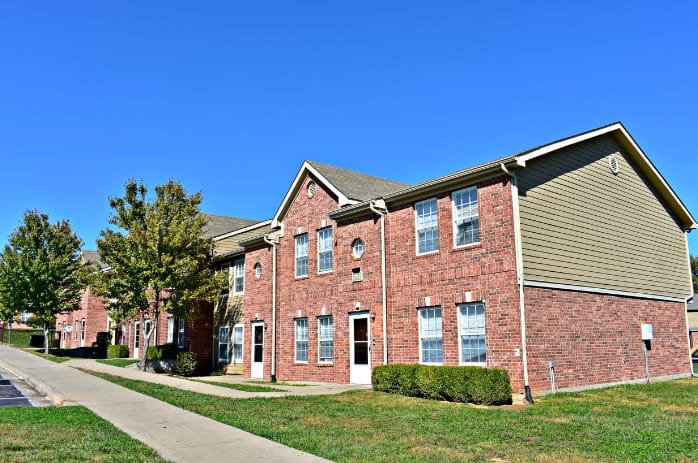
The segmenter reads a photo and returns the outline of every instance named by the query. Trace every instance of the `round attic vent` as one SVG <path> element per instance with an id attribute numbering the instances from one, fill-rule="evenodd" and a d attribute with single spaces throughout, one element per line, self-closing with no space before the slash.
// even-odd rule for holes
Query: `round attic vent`
<path id="1" fill-rule="evenodd" d="M 620 169 L 620 165 L 617 158 L 615 154 L 614 154 L 609 157 L 609 164 L 611 172 L 615 175 L 619 174 Z"/>
<path id="2" fill-rule="evenodd" d="M 316 183 L 312 181 L 308 184 L 308 197 L 311 198 L 315 195 L 317 187 Z"/>

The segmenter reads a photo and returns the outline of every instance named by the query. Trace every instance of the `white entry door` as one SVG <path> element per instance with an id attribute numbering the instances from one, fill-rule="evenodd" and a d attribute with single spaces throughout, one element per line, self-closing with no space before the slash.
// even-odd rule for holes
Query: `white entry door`
<path id="1" fill-rule="evenodd" d="M 134 341 L 133 358 L 139 358 L 139 351 L 141 339 L 141 337 L 140 322 L 135 322 L 134 325 Z"/>
<path id="2" fill-rule="evenodd" d="M 251 357 L 252 361 L 251 368 L 251 378 L 263 378 L 264 370 L 264 322 L 252 322 L 252 348 Z"/>
<path id="3" fill-rule="evenodd" d="M 362 314 L 350 315 L 350 383 L 355 384 L 371 384 L 370 345 L 370 326 L 368 313 L 360 313 Z"/>

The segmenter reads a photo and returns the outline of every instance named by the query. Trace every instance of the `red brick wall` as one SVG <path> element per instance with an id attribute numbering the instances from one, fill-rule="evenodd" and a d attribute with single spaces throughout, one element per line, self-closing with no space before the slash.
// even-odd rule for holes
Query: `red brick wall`
<path id="1" fill-rule="evenodd" d="M 645 367 L 640 325 L 644 323 L 653 323 L 653 338 L 649 355 L 651 377 L 690 374 L 686 344 L 684 304 L 608 295 L 528 287 L 525 291 L 529 375 L 532 389 L 536 391 L 551 390 L 549 361 L 555 361 L 555 379 L 557 388 L 574 387 L 645 379 Z"/>
<path id="2" fill-rule="evenodd" d="M 329 218 L 327 213 L 339 208 L 337 200 L 331 193 L 322 188 L 319 182 L 316 194 L 310 199 L 307 194 L 307 179 L 284 218 L 284 235 L 278 244 L 278 262 L 277 379 L 284 380 L 324 381 L 343 383 L 349 383 L 349 312 L 355 311 L 357 302 L 362 310 L 376 311 L 375 321 L 371 323 L 371 335 L 375 342 L 371 355 L 372 365 L 380 364 L 382 357 L 381 345 L 382 341 L 380 251 L 380 223 L 373 217 L 338 224 Z M 333 315 L 334 333 L 334 361 L 328 365 L 318 363 L 318 316 L 322 316 L 324 307 L 324 315 Z M 334 243 L 333 252 L 333 270 L 328 273 L 318 274 L 317 243 L 317 231 L 324 226 L 332 226 Z M 308 318 L 308 364 L 295 362 L 295 320 L 301 311 L 299 316 Z M 301 232 L 308 233 L 308 277 L 295 278 L 295 236 Z M 365 246 L 364 255 L 359 259 L 353 258 L 351 245 L 356 238 L 361 238 Z M 352 284 L 352 269 L 358 267 L 363 272 L 363 281 Z"/>
<path id="3" fill-rule="evenodd" d="M 265 334 L 264 343 L 264 378 L 270 378 L 271 372 L 271 335 L 272 313 L 272 295 L 273 255 L 271 246 L 267 246 L 248 251 L 245 256 L 245 281 L 244 304 L 242 321 L 243 327 L 243 375 L 249 377 L 251 373 L 252 330 L 251 325 L 252 321 L 259 320 L 266 322 L 269 328 Z M 262 266 L 262 273 L 258 280 L 254 274 L 254 266 L 257 262 Z"/>
<path id="4" fill-rule="evenodd" d="M 444 365 L 457 365 L 459 360 L 458 310 L 456 304 L 467 302 L 467 292 L 471 301 L 485 301 L 487 366 L 504 368 L 509 371 L 514 389 L 518 391 L 523 389 L 520 349 L 521 345 L 518 290 L 516 271 L 511 186 L 507 177 L 500 177 L 478 185 L 478 204 L 480 223 L 480 243 L 463 248 L 454 249 L 451 196 L 449 192 L 437 195 L 439 230 L 439 252 L 416 256 L 415 210 L 413 202 L 389 214 L 388 255 L 389 279 L 389 363 L 419 363 L 418 307 L 439 305 L 442 309 Z"/>
<path id="5" fill-rule="evenodd" d="M 108 316 L 104 305 L 101 298 L 93 296 L 89 288 L 82 293 L 79 310 L 67 313 L 59 314 L 56 318 L 56 330 L 63 333 L 62 347 L 68 349 L 84 346 L 91 347 L 96 340 L 97 333 L 107 331 L 108 326 L 107 323 Z M 81 320 L 85 318 L 85 338 L 81 344 Z M 63 332 L 64 327 L 63 322 L 65 321 L 66 326 L 73 326 L 73 331 L 70 333 Z"/>

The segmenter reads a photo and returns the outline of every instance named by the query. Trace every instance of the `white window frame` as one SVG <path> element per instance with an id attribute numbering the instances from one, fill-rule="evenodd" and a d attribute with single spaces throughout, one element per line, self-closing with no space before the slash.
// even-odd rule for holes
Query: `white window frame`
<path id="1" fill-rule="evenodd" d="M 80 332 L 80 338 L 81 342 L 84 342 L 85 341 L 86 331 L 86 319 L 84 318 L 81 319 Z"/>
<path id="2" fill-rule="evenodd" d="M 363 240 L 360 238 L 356 238 L 352 244 L 352 254 L 354 258 L 358 259 L 362 258 L 363 254 L 364 254 L 365 248 Z"/>
<path id="3" fill-rule="evenodd" d="M 170 316 L 167 319 L 167 343 L 170 344 L 174 342 L 174 317 Z"/>
<path id="4" fill-rule="evenodd" d="M 295 278 L 308 277 L 308 246 L 309 242 L 308 237 L 308 232 L 295 236 Z"/>
<path id="5" fill-rule="evenodd" d="M 243 363 L 244 353 L 243 349 L 244 345 L 244 325 L 240 324 L 233 325 L 232 344 L 233 345 L 231 359 L 235 364 Z"/>
<path id="6" fill-rule="evenodd" d="M 332 272 L 333 270 L 333 230 L 331 225 L 327 227 L 324 227 L 318 230 L 317 234 L 318 252 L 317 250 L 318 258 L 318 273 L 322 274 Z"/>
<path id="7" fill-rule="evenodd" d="M 177 340 L 178 348 L 184 348 L 185 346 L 185 332 L 186 320 L 182 318 L 181 317 L 178 321 L 178 325 Z"/>
<path id="8" fill-rule="evenodd" d="M 421 255 L 439 252 L 439 238 L 438 215 L 438 203 L 436 198 L 429 198 L 415 203 L 414 207 L 415 213 L 415 222 L 416 254 Z M 430 240 L 424 239 L 424 249 L 422 249 L 422 241 L 419 235 L 423 233 L 425 234 L 430 233 L 434 237 Z M 435 243 L 433 248 L 426 248 L 427 241 Z M 425 212 L 428 204 L 428 214 Z"/>
<path id="9" fill-rule="evenodd" d="M 230 361 L 230 328 L 227 324 L 219 327 L 218 340 L 218 358 L 219 362 L 226 362 L 226 363 Z M 225 355 L 221 355 L 222 352 Z"/>
<path id="10" fill-rule="evenodd" d="M 478 206 L 478 191 L 477 186 L 472 186 L 467 188 L 455 191 L 451 193 L 453 224 L 453 236 L 454 248 L 460 248 L 474 245 L 480 243 L 480 230 Z M 473 240 L 471 241 L 464 239 L 462 243 L 458 242 L 459 235 L 458 228 L 459 224 L 472 223 L 474 222 L 478 225 L 471 230 L 476 230 L 471 233 Z"/>
<path id="11" fill-rule="evenodd" d="M 238 259 L 234 261 L 233 270 L 234 274 L 233 283 L 233 295 L 240 295 L 244 294 L 244 271 L 245 273 L 244 259 Z"/>
<path id="12" fill-rule="evenodd" d="M 320 316 L 318 319 L 318 362 L 322 364 L 329 364 L 333 363 L 334 359 L 333 330 L 334 332 L 333 317 L 331 316 Z M 323 355 L 323 353 L 328 354 L 322 351 L 329 349 L 329 355 Z"/>
<path id="13" fill-rule="evenodd" d="M 441 306 L 430 306 L 418 308 L 419 351 L 420 363 L 427 364 L 442 365 L 444 353 L 443 350 L 443 312 Z M 431 354 L 425 360 L 425 341 L 435 341 L 440 342 L 440 361 L 437 357 L 435 360 Z M 428 351 L 437 351 L 437 349 L 429 348 Z"/>
<path id="14" fill-rule="evenodd" d="M 487 344 L 485 323 L 486 325 L 486 314 L 483 302 L 473 302 L 471 303 L 458 304 L 458 314 L 459 334 L 458 338 L 459 362 L 462 365 L 467 365 L 486 366 L 487 362 L 486 357 L 486 348 Z M 463 352 L 465 341 L 477 340 L 481 337 L 485 344 L 484 348 L 485 362 L 476 362 L 464 361 Z M 477 315 L 477 309 L 481 309 L 481 315 Z M 465 308 L 466 315 L 463 314 Z"/>
<path id="15" fill-rule="evenodd" d="M 294 359 L 295 363 L 308 363 L 308 327 L 307 318 L 296 318 L 294 322 L 295 341 L 294 346 Z"/>

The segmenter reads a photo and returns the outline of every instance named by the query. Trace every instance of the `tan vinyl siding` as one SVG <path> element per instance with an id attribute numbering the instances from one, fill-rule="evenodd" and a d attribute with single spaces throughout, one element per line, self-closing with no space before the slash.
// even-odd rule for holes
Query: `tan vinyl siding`
<path id="1" fill-rule="evenodd" d="M 669 297 L 687 297 L 690 293 L 684 232 L 621 151 L 621 147 L 609 135 L 577 145 L 529 162 L 526 167 L 518 171 L 524 278 L 529 281 L 564 284 Z M 614 176 L 610 170 L 608 157 L 616 152 L 620 166 L 620 173 Z"/>
<path id="2" fill-rule="evenodd" d="M 214 241 L 214 255 L 218 256 L 237 251 L 242 251 L 243 249 L 239 244 L 240 242 L 250 238 L 258 236 L 269 231 L 268 225 L 263 227 L 259 227 L 221 239 Z"/>
<path id="3" fill-rule="evenodd" d="M 698 312 L 688 312 L 687 314 L 688 318 L 688 322 L 689 328 L 694 330 L 698 330 Z"/>

